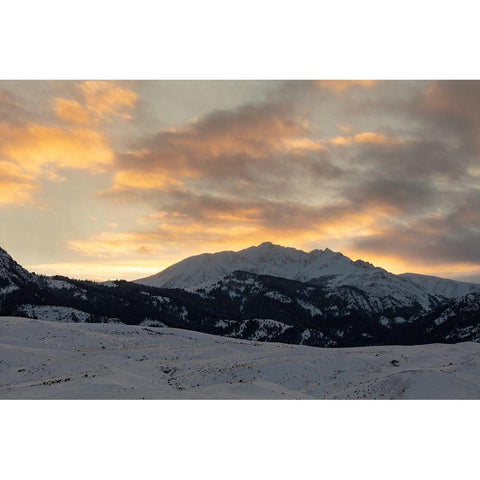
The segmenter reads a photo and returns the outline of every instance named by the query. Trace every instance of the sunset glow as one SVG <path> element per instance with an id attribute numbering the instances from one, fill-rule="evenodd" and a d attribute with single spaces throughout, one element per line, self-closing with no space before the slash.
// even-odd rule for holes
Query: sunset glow
<path id="1" fill-rule="evenodd" d="M 410 271 L 453 278 L 480 278 L 480 156 L 480 82 L 343 80 L 302 82 L 168 81 L 0 81 L 0 244 L 19 262 L 35 272 L 101 280 L 115 278 L 133 279 L 152 274 L 190 255 L 221 250 L 237 250 L 266 241 L 307 250 L 327 247 L 356 259 L 361 258 L 396 273 Z"/>

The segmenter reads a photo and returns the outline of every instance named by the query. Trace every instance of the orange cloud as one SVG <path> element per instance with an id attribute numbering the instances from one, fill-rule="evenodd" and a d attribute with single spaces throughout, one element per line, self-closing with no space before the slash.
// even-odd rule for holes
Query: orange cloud
<path id="1" fill-rule="evenodd" d="M 0 204 L 24 203 L 30 199 L 32 194 L 38 187 L 41 178 L 58 179 L 58 169 L 87 169 L 91 171 L 102 171 L 113 162 L 113 152 L 103 135 L 93 130 L 85 128 L 69 128 L 51 127 L 35 124 L 31 124 L 24 126 L 15 126 L 0 122 L 0 150 L 1 182 L 2 190 Z"/>
<path id="2" fill-rule="evenodd" d="M 112 81 L 86 81 L 76 85 L 82 95 L 82 102 L 76 100 L 63 98 L 62 97 L 54 99 L 54 109 L 59 119 L 72 123 L 85 125 L 90 124 L 96 124 L 101 120 L 105 120 L 109 121 L 114 117 L 118 117 L 124 120 L 128 120 L 132 118 L 128 111 L 134 108 L 138 100 L 138 96 L 136 92 L 130 89 L 123 87 Z"/>
<path id="3" fill-rule="evenodd" d="M 51 166 L 59 168 L 88 169 L 99 169 L 112 163 L 113 153 L 105 139 L 101 134 L 93 130 L 84 128 L 73 128 L 69 129 L 32 124 L 25 127 L 18 127 L 0 123 L 0 154 L 17 163 L 27 172 L 36 173 L 43 168 Z"/>
<path id="4" fill-rule="evenodd" d="M 162 249 L 161 244 L 155 242 L 155 236 L 147 233 L 102 232 L 102 233 L 95 235 L 89 240 L 72 240 L 68 242 L 69 248 L 83 255 L 93 257 L 106 257 L 121 256 L 130 253 L 138 254 L 143 253 L 158 254 Z"/>
<path id="5" fill-rule="evenodd" d="M 112 188 L 113 190 L 117 189 L 130 188 L 145 190 L 163 188 L 171 186 L 181 186 L 183 183 L 179 180 L 175 178 L 168 172 L 150 172 L 152 173 L 132 170 L 121 170 L 114 175 L 114 184 Z M 187 174 L 184 170 L 183 175 L 192 176 Z"/>
<path id="6" fill-rule="evenodd" d="M 340 136 L 335 137 L 329 141 L 334 145 L 347 146 L 353 144 L 357 144 L 394 145 L 402 142 L 394 136 L 386 136 L 382 134 L 375 132 L 370 132 L 366 131 L 352 135 Z"/>
<path id="7" fill-rule="evenodd" d="M 105 231 L 85 239 L 71 240 L 67 243 L 71 250 L 87 257 L 112 258 L 134 258 L 139 255 L 145 258 L 159 258 L 162 263 L 172 263 L 186 256 L 209 251 L 243 248 L 273 238 L 278 242 L 287 245 L 307 246 L 313 243 L 322 242 L 326 245 L 338 245 L 345 237 L 371 235 L 377 232 L 377 224 L 385 214 L 380 208 L 372 207 L 367 210 L 357 212 L 349 210 L 328 217 L 328 221 L 320 218 L 310 218 L 311 209 L 304 213 L 300 223 L 295 225 L 268 222 L 262 209 L 239 205 L 231 210 L 210 210 L 206 218 L 193 218 L 178 212 L 174 213 L 156 212 L 142 219 L 143 230 L 124 232 Z"/>
<path id="8" fill-rule="evenodd" d="M 63 98 L 58 98 L 54 100 L 55 112 L 60 119 L 65 120 L 69 122 L 81 124 L 87 124 L 91 122 L 91 118 L 89 113 L 80 103 L 76 101 Z"/>
<path id="9" fill-rule="evenodd" d="M 315 82 L 319 87 L 327 89 L 337 94 L 344 93 L 352 88 L 357 87 L 370 88 L 376 85 L 379 82 L 375 80 L 320 80 Z"/>
<path id="10" fill-rule="evenodd" d="M 79 85 L 79 88 L 83 94 L 85 101 L 86 109 L 93 114 L 101 118 L 106 118 L 116 116 L 126 119 L 132 118 L 125 110 L 134 108 L 138 99 L 137 93 L 132 90 L 121 86 L 111 81 L 86 81 Z"/>
<path id="11" fill-rule="evenodd" d="M 18 123 L 19 114 L 3 116 L 10 120 L 0 123 L 0 162 L 5 162 L 2 168 L 3 177 L 1 181 L 2 190 L 0 204 L 24 202 L 31 198 L 32 192 L 36 189 L 41 178 L 59 179 L 58 169 L 87 169 L 94 172 L 104 171 L 105 167 L 112 164 L 114 156 L 112 149 L 104 134 L 91 127 L 101 120 L 109 120 L 113 117 L 130 118 L 127 110 L 134 108 L 138 99 L 136 92 L 111 81 L 84 81 L 77 86 L 83 97 L 83 101 L 64 98 L 54 98 L 53 107 L 58 118 L 71 125 L 67 126 L 56 126 L 33 123 Z M 6 95 L 0 92 L 0 102 L 3 106 L 20 108 Z M 4 172 L 9 169 L 9 181 Z M 21 191 L 16 187 L 21 184 Z"/>
<path id="12" fill-rule="evenodd" d="M 32 193 L 36 188 L 29 176 L 24 174 L 20 168 L 16 164 L 9 162 L 4 162 L 0 161 L 0 206 L 12 203 L 17 204 L 23 204 L 29 201 Z"/>
<path id="13" fill-rule="evenodd" d="M 324 151 L 326 150 L 325 146 L 308 138 L 304 137 L 294 137 L 285 139 L 279 143 L 279 149 L 285 149 L 287 152 L 292 153 L 310 151 Z"/>
<path id="14" fill-rule="evenodd" d="M 165 130 L 138 145 L 138 149 L 119 156 L 117 163 L 119 169 L 114 179 L 113 192 L 126 188 L 144 189 L 148 190 L 175 185 L 183 185 L 187 179 L 205 179 L 211 177 L 229 177 L 238 183 L 252 177 L 256 169 L 268 169 L 269 164 L 278 169 L 280 158 L 286 165 L 290 157 L 305 158 L 310 154 L 327 150 L 322 143 L 309 138 L 309 127 L 303 118 L 298 118 L 287 106 L 266 104 L 257 106 L 250 105 L 231 111 L 215 111 L 202 118 L 183 126 Z M 320 169 L 324 164 L 321 157 L 315 160 L 316 169 Z M 301 162 L 297 162 L 297 168 L 301 167 Z"/>

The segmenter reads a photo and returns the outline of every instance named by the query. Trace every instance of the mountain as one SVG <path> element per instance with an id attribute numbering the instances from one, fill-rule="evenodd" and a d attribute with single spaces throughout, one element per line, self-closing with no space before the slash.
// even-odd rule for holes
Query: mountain
<path id="1" fill-rule="evenodd" d="M 326 286 L 333 290 L 343 286 L 355 287 L 367 293 L 371 303 L 378 303 L 378 309 L 410 307 L 432 308 L 446 298 L 453 298 L 471 291 L 480 291 L 480 285 L 471 284 L 412 274 L 396 275 L 362 260 L 353 261 L 341 253 L 327 249 L 308 252 L 276 245 L 268 242 L 236 252 L 228 251 L 211 254 L 204 254 L 190 257 L 173 265 L 158 274 L 134 281 L 140 284 L 165 288 L 178 288 L 194 291 L 207 287 L 227 275 L 235 271 L 241 271 L 263 275 L 269 275 Z"/>
<path id="2" fill-rule="evenodd" d="M 464 290 L 463 282 L 455 291 L 455 282 L 439 290 L 440 280 L 418 275 L 426 284 L 416 283 L 405 276 L 398 276 L 363 261 L 354 262 L 341 254 L 326 250 L 308 253 L 267 243 L 238 252 L 231 252 L 193 257 L 168 269 L 171 283 L 164 284 L 175 286 L 173 279 L 192 285 L 189 289 L 160 287 L 122 281 L 100 283 L 76 280 L 65 277 L 47 277 L 30 273 L 15 262 L 4 250 L 0 250 L 0 315 L 12 315 L 66 322 L 97 323 L 119 323 L 148 326 L 167 326 L 244 339 L 333 347 L 452 342 L 468 339 L 479 341 L 480 321 L 474 292 L 459 299 L 444 297 Z M 254 269 L 274 272 L 269 274 L 238 270 L 224 273 L 242 263 Z"/>
<path id="3" fill-rule="evenodd" d="M 0 248 L 0 297 L 8 293 L 21 288 L 26 285 L 31 284 L 35 282 L 35 276 L 27 271 L 16 262 L 13 259 L 4 249 Z"/>
<path id="4" fill-rule="evenodd" d="M 405 273 L 399 275 L 399 276 L 412 282 L 426 290 L 429 294 L 439 296 L 446 298 L 458 298 L 466 295 L 469 293 L 473 293 L 480 292 L 480 284 L 473 283 L 441 278 L 438 277 L 412 273 Z"/>
<path id="5" fill-rule="evenodd" d="M 420 329 L 434 342 L 445 342 L 452 343 L 469 341 L 480 342 L 480 293 L 469 293 L 461 298 L 448 301 L 440 305 L 436 308 L 410 320 L 416 329 Z"/>
<path id="6" fill-rule="evenodd" d="M 363 262 L 353 262 L 347 257 L 330 249 L 314 250 L 308 253 L 294 248 L 275 245 L 268 241 L 257 246 L 250 247 L 237 252 L 225 251 L 211 254 L 207 253 L 187 258 L 173 265 L 159 273 L 145 278 L 136 280 L 136 283 L 153 286 L 168 288 L 194 289 L 206 286 L 226 275 L 235 271 L 244 271 L 257 274 L 270 275 L 301 281 L 307 281 L 314 278 L 323 277 L 344 277 L 355 273 L 360 270 L 375 270 L 374 266 Z"/>

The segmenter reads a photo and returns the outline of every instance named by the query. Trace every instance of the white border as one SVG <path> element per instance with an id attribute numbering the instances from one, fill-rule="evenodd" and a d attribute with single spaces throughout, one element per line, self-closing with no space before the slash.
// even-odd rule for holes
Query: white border
<path id="1" fill-rule="evenodd" d="M 401 79 L 480 78 L 477 46 L 478 18 L 475 2 L 390 1 L 245 1 L 179 0 L 167 2 L 88 0 L 80 2 L 18 0 L 2 4 L 0 79 L 73 79 L 82 78 L 147 79 L 265 79 L 352 78 Z M 116 402 L 1 401 L 2 433 L 0 437 L 4 478 L 66 479 L 105 478 L 205 478 L 212 479 L 341 477 L 359 479 L 470 478 L 477 467 L 478 402 L 343 402 L 307 401 L 189 402 L 184 401 Z"/>
<path id="2" fill-rule="evenodd" d="M 4 478 L 66 479 L 72 480 L 89 478 L 102 479 L 160 478 L 173 479 L 247 479 L 338 478 L 403 480 L 407 478 L 471 478 L 478 469 L 478 443 L 476 439 L 480 424 L 477 401 L 452 402 L 448 401 L 217 401 L 29 401 L 17 402 L 3 401 L 2 406 L 2 433 L 0 442 Z"/>
<path id="3" fill-rule="evenodd" d="M 315 0 L 247 0 L 237 1 L 215 0 L 136 1 L 102 0 L 65 1 L 61 0 L 16 0 L 2 5 L 0 78 L 23 79 L 76 79 L 80 78 L 137 79 L 382 79 L 410 79 L 479 78 L 477 1 L 461 0 L 452 3 L 427 0 L 405 0 L 398 2 L 379 0 L 343 0 L 338 2 Z"/>

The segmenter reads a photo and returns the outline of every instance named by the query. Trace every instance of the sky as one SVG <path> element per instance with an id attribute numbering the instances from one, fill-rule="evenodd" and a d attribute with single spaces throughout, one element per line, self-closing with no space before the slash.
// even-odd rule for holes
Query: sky
<path id="1" fill-rule="evenodd" d="M 412 272 L 480 281 L 480 82 L 472 81 L 50 81 L 0 81 L 0 244 L 21 264 L 33 272 L 99 280 L 122 278 L 133 279 L 153 274 L 186 257 L 205 252 L 241 249 L 267 241 L 306 250 L 329 248 L 355 259 L 362 258 L 395 273 Z"/>

